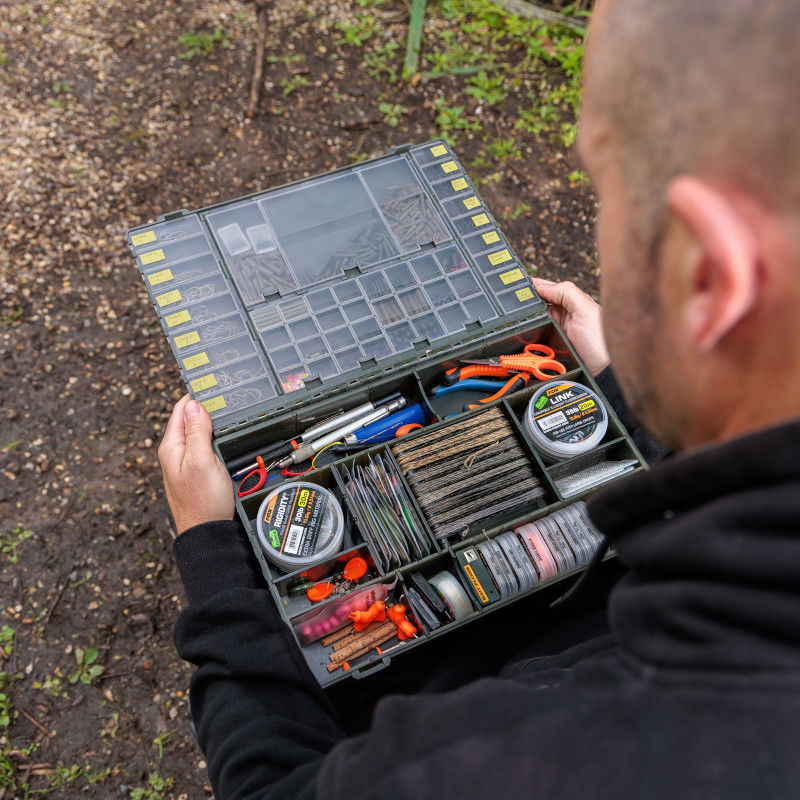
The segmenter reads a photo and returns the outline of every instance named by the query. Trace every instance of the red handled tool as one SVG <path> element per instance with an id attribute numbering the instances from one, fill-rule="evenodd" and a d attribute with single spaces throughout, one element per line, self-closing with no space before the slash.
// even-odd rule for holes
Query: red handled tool
<path id="1" fill-rule="evenodd" d="M 516 372 L 525 372 L 541 380 L 545 381 L 566 373 L 567 367 L 555 358 L 555 350 L 545 345 L 534 343 L 525 346 L 522 353 L 510 355 L 501 355 L 495 358 L 470 360 L 461 360 L 464 363 L 476 366 L 503 368 Z"/>

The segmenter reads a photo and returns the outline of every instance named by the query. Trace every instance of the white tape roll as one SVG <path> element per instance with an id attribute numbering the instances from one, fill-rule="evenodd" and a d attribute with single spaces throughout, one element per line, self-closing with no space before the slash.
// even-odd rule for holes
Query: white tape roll
<path id="1" fill-rule="evenodd" d="M 436 590 L 452 613 L 455 620 L 460 619 L 472 613 L 473 608 L 468 596 L 458 580 L 449 572 L 442 571 L 430 578 L 429 582 Z"/>

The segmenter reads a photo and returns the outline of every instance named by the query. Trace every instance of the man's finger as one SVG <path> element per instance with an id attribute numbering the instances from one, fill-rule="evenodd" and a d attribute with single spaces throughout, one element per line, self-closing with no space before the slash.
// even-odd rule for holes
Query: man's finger
<path id="1" fill-rule="evenodd" d="M 200 403 L 194 400 L 189 400 L 184 406 L 183 411 L 185 442 L 184 465 L 198 466 L 213 463 L 216 458 L 211 444 L 213 435 L 213 426 L 210 416 Z"/>
<path id="2" fill-rule="evenodd" d="M 563 282 L 552 284 L 548 282 L 539 282 L 534 278 L 534 284 L 540 296 L 550 304 L 560 306 L 569 313 L 573 313 L 579 309 L 587 301 L 592 302 L 588 295 L 583 292 L 572 282 Z"/>
<path id="3" fill-rule="evenodd" d="M 182 460 L 185 441 L 184 407 L 191 398 L 189 394 L 185 394 L 175 405 L 167 425 L 159 450 L 159 458 L 163 463 L 166 458 Z"/>

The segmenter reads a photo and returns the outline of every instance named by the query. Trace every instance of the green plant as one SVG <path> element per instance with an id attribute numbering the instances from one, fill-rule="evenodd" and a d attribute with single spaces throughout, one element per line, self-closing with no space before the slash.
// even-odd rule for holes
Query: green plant
<path id="1" fill-rule="evenodd" d="M 340 45 L 344 44 L 359 47 L 371 38 L 378 30 L 375 18 L 372 14 L 363 14 L 351 22 L 339 22 L 336 27 L 343 35 L 336 43 Z"/>
<path id="2" fill-rule="evenodd" d="M 22 542 L 30 539 L 33 535 L 33 531 L 18 526 L 12 529 L 10 533 L 6 534 L 0 534 L 0 553 L 10 556 L 10 560 L 11 564 L 18 564 L 19 556 L 18 550 Z"/>
<path id="3" fill-rule="evenodd" d="M 218 25 L 214 30 L 213 33 L 199 32 L 192 30 L 186 32 L 179 37 L 178 42 L 185 50 L 177 55 L 179 58 L 185 60 L 192 60 L 195 56 L 200 55 L 206 56 L 214 50 L 217 45 L 219 45 L 226 48 L 230 46 L 230 41 L 222 26 Z"/>
<path id="4" fill-rule="evenodd" d="M 14 712 L 11 700 L 5 693 L 0 693 L 0 729 L 9 727 L 13 718 L 16 716 L 16 712 Z"/>
<path id="5" fill-rule="evenodd" d="M 289 68 L 290 65 L 294 63 L 302 63 L 305 59 L 305 55 L 301 54 L 290 54 L 283 56 L 268 55 L 266 58 L 267 63 L 282 63 L 285 67 Z"/>
<path id="6" fill-rule="evenodd" d="M 491 141 L 487 148 L 487 152 L 492 158 L 500 160 L 515 159 L 521 157 L 521 151 L 514 140 L 510 138 L 506 139 L 496 138 Z"/>
<path id="7" fill-rule="evenodd" d="M 167 731 L 154 738 L 153 745 L 157 750 L 159 763 L 163 758 L 165 745 L 169 742 L 172 737 L 172 732 Z"/>
<path id="8" fill-rule="evenodd" d="M 75 684 L 79 682 L 86 684 L 90 684 L 104 672 L 104 667 L 95 663 L 99 655 L 98 648 L 89 648 L 85 650 L 77 646 L 74 653 L 75 659 L 78 669 L 67 677 L 70 684 Z"/>
<path id="9" fill-rule="evenodd" d="M 14 644 L 15 630 L 5 623 L 0 628 L 0 658 L 7 659 L 11 656 L 14 648 Z"/>
<path id="10" fill-rule="evenodd" d="M 480 102 L 482 101 L 492 107 L 500 106 L 509 94 L 504 85 L 504 76 L 501 74 L 490 75 L 487 71 L 481 70 L 469 80 L 469 84 L 466 88 L 465 92 Z"/>
<path id="11" fill-rule="evenodd" d="M 388 125 L 394 128 L 398 127 L 403 116 L 406 114 L 408 109 L 400 104 L 391 104 L 387 102 L 381 102 L 378 106 L 379 112 L 383 115 L 384 119 Z"/>
<path id="12" fill-rule="evenodd" d="M 364 56 L 364 60 L 369 76 L 376 78 L 384 78 L 391 83 L 397 82 L 398 74 L 396 66 L 397 62 L 397 52 L 400 46 L 398 42 L 390 39 L 377 49 L 365 51 Z"/>
<path id="13" fill-rule="evenodd" d="M 10 58 L 2 47 L 0 45 L 0 66 L 4 66 L 9 63 Z"/>
<path id="14" fill-rule="evenodd" d="M 436 108 L 437 114 L 435 120 L 440 132 L 441 136 L 453 146 L 458 132 L 463 131 L 474 131 L 480 129 L 480 124 L 476 119 L 467 117 L 464 113 L 466 107 L 462 106 L 447 106 L 443 99 L 439 98 Z"/>
<path id="15" fill-rule="evenodd" d="M 148 779 L 147 786 L 133 789 L 130 794 L 130 800 L 161 800 L 166 797 L 166 793 L 171 789 L 174 781 L 170 778 L 163 778 L 156 772 L 148 774 Z"/>
<path id="16" fill-rule="evenodd" d="M 530 212 L 532 208 L 528 203 L 520 202 L 513 210 L 504 211 L 502 215 L 505 220 L 510 220 L 515 221 L 521 216 Z"/>
<path id="17" fill-rule="evenodd" d="M 284 96 L 289 96 L 298 89 L 308 84 L 308 78 L 303 75 L 298 74 L 286 79 L 281 80 L 280 85 L 283 91 Z"/>
<path id="18" fill-rule="evenodd" d="M 3 315 L 2 320 L 3 327 L 9 327 L 16 322 L 20 320 L 23 312 L 23 306 L 18 306 L 17 310 L 11 313 Z"/>
<path id="19" fill-rule="evenodd" d="M 577 169 L 569 173 L 568 180 L 573 184 L 587 187 L 591 186 L 591 180 L 588 174 L 583 170 Z"/>

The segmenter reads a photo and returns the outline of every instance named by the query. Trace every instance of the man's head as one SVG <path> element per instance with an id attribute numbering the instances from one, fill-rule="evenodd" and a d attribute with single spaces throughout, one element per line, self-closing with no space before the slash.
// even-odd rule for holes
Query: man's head
<path id="1" fill-rule="evenodd" d="M 599 194 L 598 241 L 606 334 L 614 366 L 631 404 L 644 423 L 670 446 L 679 448 L 725 438 L 800 414 L 800 52 L 795 39 L 800 26 L 800 0 L 769 0 L 756 6 L 749 0 L 599 0 L 588 41 L 579 149 Z"/>

